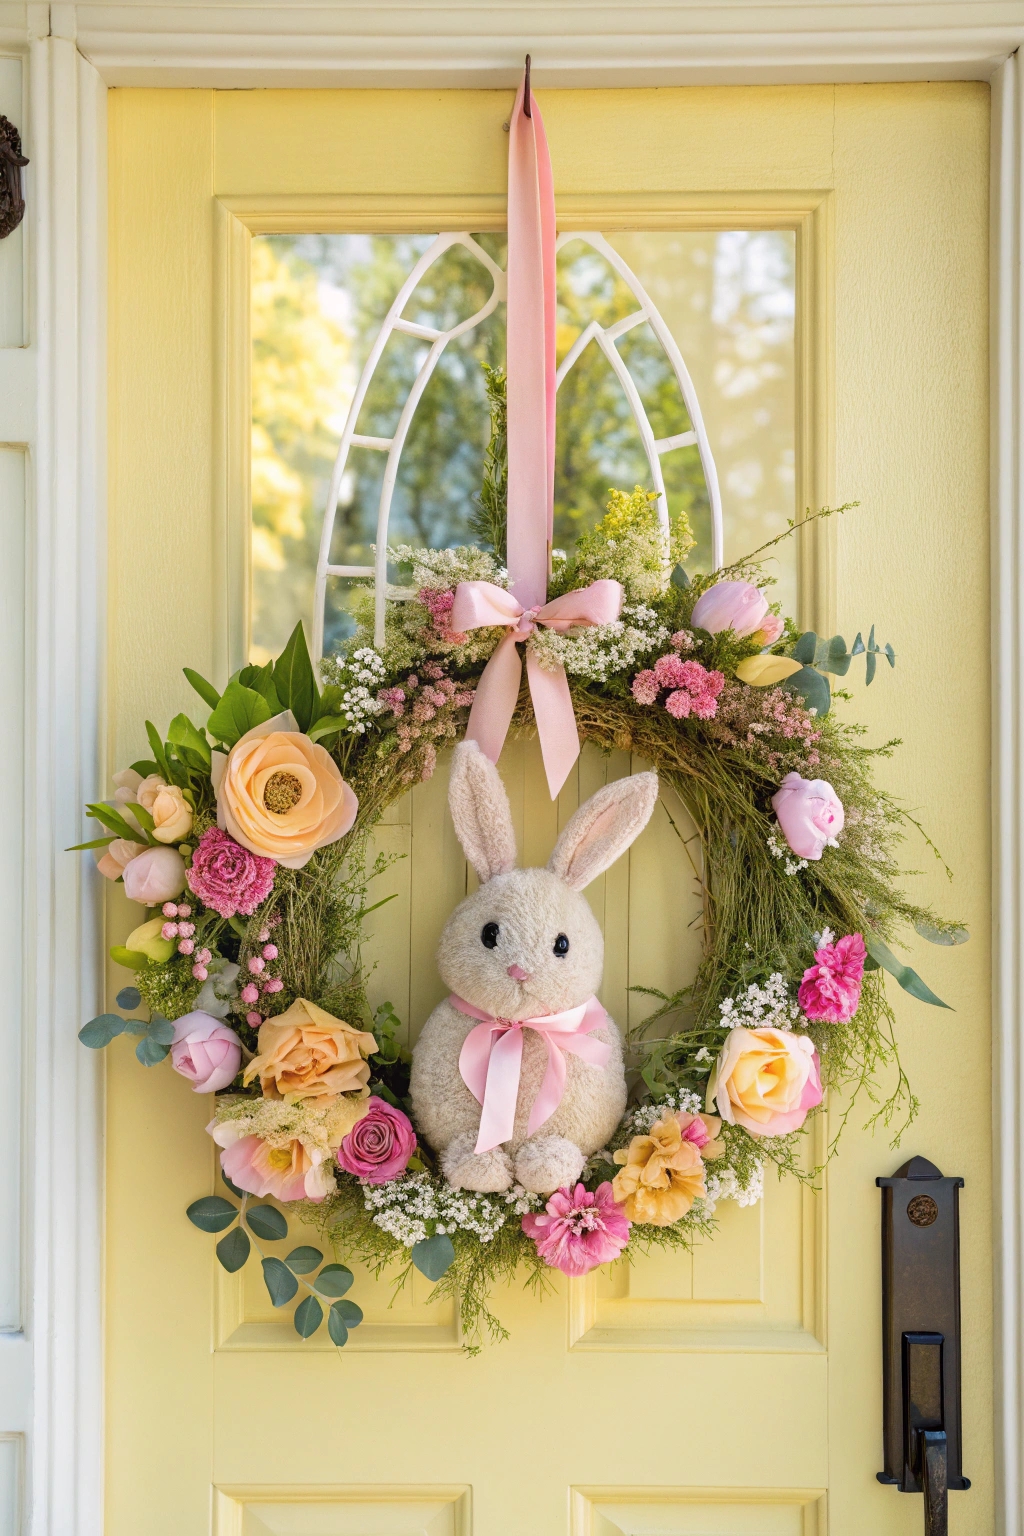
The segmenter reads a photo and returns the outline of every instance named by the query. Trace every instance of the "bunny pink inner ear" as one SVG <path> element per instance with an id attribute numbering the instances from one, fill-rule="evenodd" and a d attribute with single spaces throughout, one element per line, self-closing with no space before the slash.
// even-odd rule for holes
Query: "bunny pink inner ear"
<path id="1" fill-rule="evenodd" d="M 467 857 L 482 883 L 516 868 L 516 842 L 510 807 L 505 789 L 496 768 L 473 741 L 464 741 L 455 748 L 449 784 L 448 801 L 456 833 Z"/>
<path id="2" fill-rule="evenodd" d="M 574 890 L 581 890 L 602 873 L 630 846 L 649 821 L 658 797 L 658 781 L 656 773 L 648 772 L 612 782 L 600 790 L 579 808 L 561 833 L 547 867 Z"/>

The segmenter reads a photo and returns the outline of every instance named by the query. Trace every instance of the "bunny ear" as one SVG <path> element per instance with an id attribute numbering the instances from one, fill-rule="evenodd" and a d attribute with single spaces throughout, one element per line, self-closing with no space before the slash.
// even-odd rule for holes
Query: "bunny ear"
<path id="1" fill-rule="evenodd" d="M 653 771 L 613 781 L 602 788 L 580 807 L 567 824 L 560 836 L 547 867 L 574 890 L 581 890 L 604 871 L 630 846 L 646 825 L 653 811 L 658 795 L 658 776 Z"/>
<path id="2" fill-rule="evenodd" d="M 515 835 L 508 798 L 497 770 L 474 741 L 464 741 L 455 748 L 449 784 L 448 798 L 455 829 L 466 855 L 482 883 L 516 868 Z"/>

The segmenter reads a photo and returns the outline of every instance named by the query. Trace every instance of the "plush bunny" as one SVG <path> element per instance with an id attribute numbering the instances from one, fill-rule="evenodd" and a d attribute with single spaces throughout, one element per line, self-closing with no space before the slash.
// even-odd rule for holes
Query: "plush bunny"
<path id="1" fill-rule="evenodd" d="M 579 1178 L 588 1156 L 604 1145 L 620 1121 L 627 1100 L 621 1041 L 617 1028 L 594 998 L 602 976 L 604 939 L 582 891 L 634 841 L 651 817 L 658 794 L 657 774 L 649 772 L 609 783 L 577 810 L 561 834 L 546 869 L 517 869 L 515 837 L 508 800 L 498 772 L 473 741 L 455 748 L 448 800 L 459 839 L 482 884 L 454 910 L 442 933 L 437 956 L 439 972 L 453 994 L 432 1011 L 414 1048 L 411 1087 L 414 1120 L 427 1141 L 440 1155 L 443 1172 L 453 1186 L 475 1191 L 503 1192 L 517 1182 L 534 1193 L 546 1194 Z"/>

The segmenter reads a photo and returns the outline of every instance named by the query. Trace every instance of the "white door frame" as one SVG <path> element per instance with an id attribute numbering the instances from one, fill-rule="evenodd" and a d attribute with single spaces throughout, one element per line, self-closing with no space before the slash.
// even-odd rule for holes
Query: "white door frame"
<path id="1" fill-rule="evenodd" d="M 26 54 L 30 105 L 24 130 L 29 172 L 29 361 L 35 376 L 35 425 L 28 444 L 32 495 L 28 573 L 29 706 L 26 716 L 26 913 L 26 1018 L 33 1021 L 26 1089 L 26 1301 L 23 1333 L 0 1338 L 0 1416 L 4 1379 L 24 1381 L 21 1412 L 26 1446 L 26 1536 L 100 1536 L 102 1529 L 102 1267 L 103 1109 L 95 1058 L 72 1047 L 78 1024 L 103 999 L 97 880 L 61 850 L 78 837 L 80 802 L 102 793 L 104 508 L 105 94 L 106 86 L 513 86 L 529 49 L 535 85 L 570 87 L 984 78 L 992 82 L 992 467 L 994 972 L 998 1527 L 1001 1536 L 1024 1536 L 1024 1135 L 1024 1065 L 1019 1022 L 1024 1014 L 1024 601 L 1022 418 L 1024 155 L 1024 0 L 891 0 L 881 31 L 877 3 L 754 5 L 735 0 L 644 9 L 652 30 L 639 37 L 637 9 L 476 5 L 458 14 L 471 31 L 452 32 L 452 11 L 410 10 L 354 0 L 328 8 L 186 5 L 9 4 L 0 0 L 0 51 Z M 397 30 L 414 13 L 418 35 Z"/>

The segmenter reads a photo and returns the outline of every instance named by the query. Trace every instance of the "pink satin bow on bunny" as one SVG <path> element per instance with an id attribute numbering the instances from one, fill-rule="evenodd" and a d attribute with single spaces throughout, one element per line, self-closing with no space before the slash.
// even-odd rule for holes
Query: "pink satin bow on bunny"
<path id="1" fill-rule="evenodd" d="M 621 611 L 623 589 L 617 580 L 601 579 L 540 606 L 525 608 L 511 593 L 483 580 L 458 584 L 450 621 L 453 630 L 460 633 L 479 627 L 507 626 L 505 635 L 490 658 L 478 684 L 466 733 L 494 763 L 500 755 L 518 698 L 523 667 L 516 647 L 542 625 L 562 633 L 575 626 L 596 626 L 616 621 Z M 525 663 L 550 794 L 555 799 L 581 749 L 565 668 L 547 670 L 528 651 Z"/>
<path id="2" fill-rule="evenodd" d="M 483 1110 L 475 1153 L 486 1152 L 512 1138 L 520 1079 L 524 1030 L 528 1028 L 539 1034 L 547 1046 L 548 1060 L 544 1079 L 530 1112 L 527 1134 L 532 1135 L 555 1112 L 563 1097 L 566 1078 L 565 1051 L 575 1053 L 595 1067 L 605 1068 L 610 1056 L 610 1045 L 591 1038 L 591 1032 L 607 1022 L 606 1012 L 594 996 L 581 1006 L 555 1014 L 519 1020 L 498 1019 L 451 993 L 448 1000 L 458 1011 L 481 1021 L 467 1036 L 460 1055 L 459 1072 Z"/>

